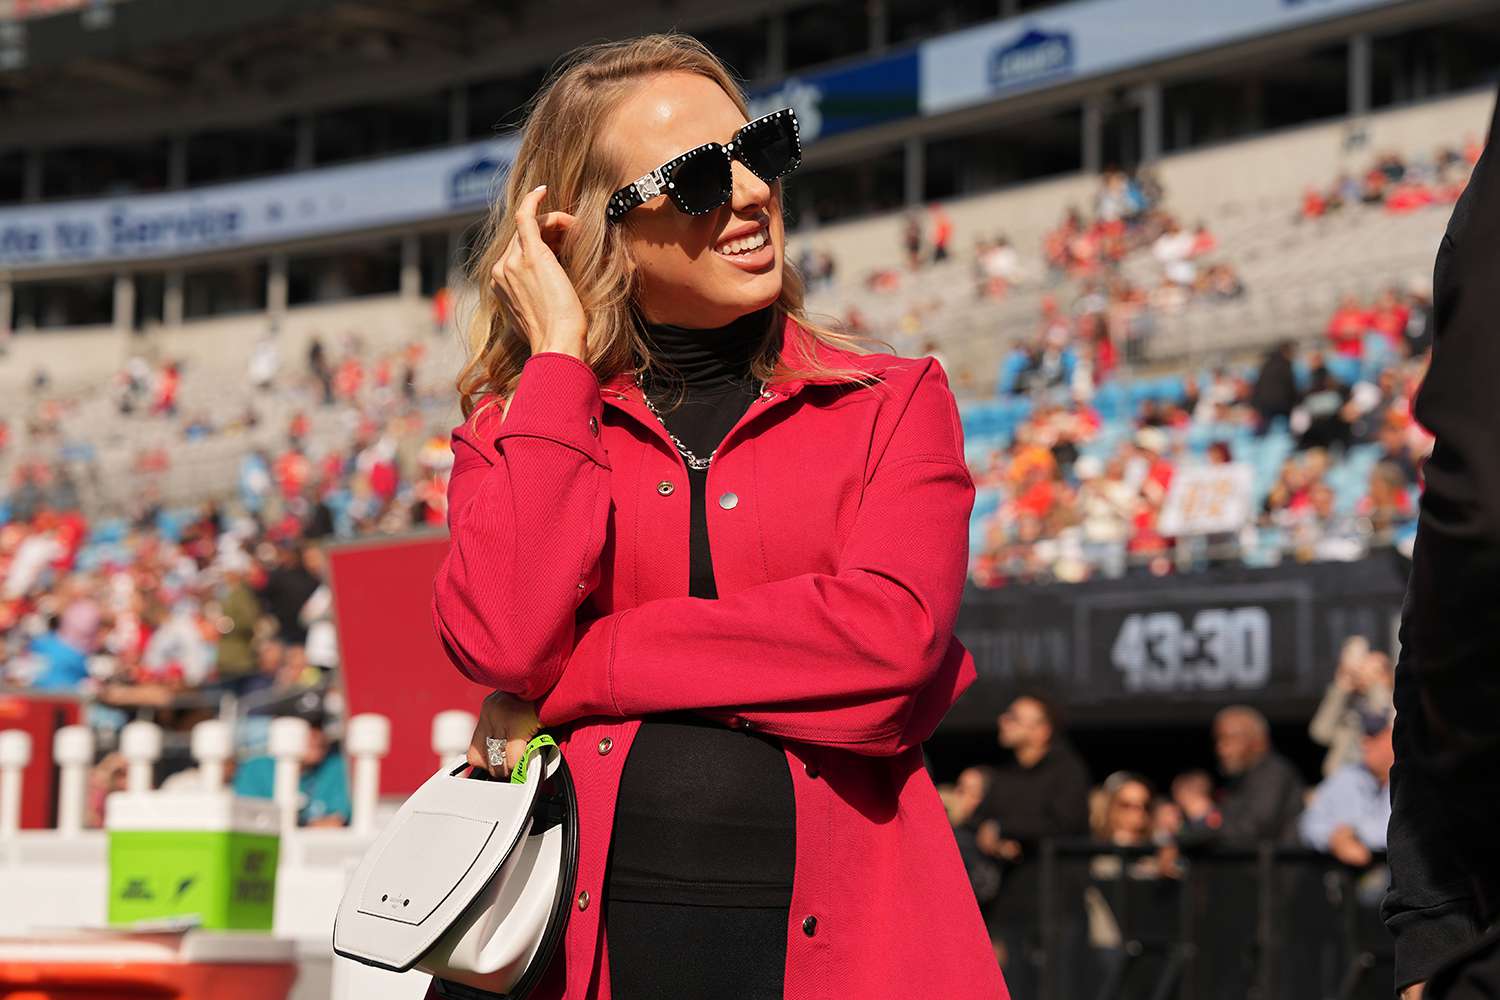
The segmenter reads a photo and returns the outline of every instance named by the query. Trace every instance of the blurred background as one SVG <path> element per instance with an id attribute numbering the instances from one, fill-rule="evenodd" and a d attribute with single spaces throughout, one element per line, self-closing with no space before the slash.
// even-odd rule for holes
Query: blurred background
<path id="1" fill-rule="evenodd" d="M 559 55 L 586 41 L 676 28 L 704 40 L 742 78 L 755 114 L 792 105 L 801 123 L 804 164 L 786 183 L 787 259 L 807 277 L 812 312 L 943 362 L 958 398 L 978 493 L 970 530 L 970 586 L 958 629 L 981 675 L 926 748 L 1015 997 L 1389 996 L 1389 948 L 1378 921 L 1395 636 L 1429 437 L 1410 412 L 1432 337 L 1432 262 L 1450 213 L 1485 142 L 1500 76 L 1500 10 L 1487 0 L 766 0 L 654 3 L 289 0 L 213 5 L 176 0 L 0 0 L 0 731 L 0 894 L 30 901 L 0 916 L 0 934 L 114 924 L 105 801 L 115 792 L 221 787 L 274 804 L 282 828 L 273 935 L 294 942 L 295 996 L 376 994 L 376 972 L 333 962 L 326 933 L 345 869 L 402 796 L 467 739 L 462 715 L 483 695 L 452 671 L 433 638 L 425 600 L 446 541 L 444 501 L 464 325 L 475 300 L 461 270 L 493 186 L 508 167 L 522 108 Z M 433 689 L 405 698 L 416 670 Z"/>

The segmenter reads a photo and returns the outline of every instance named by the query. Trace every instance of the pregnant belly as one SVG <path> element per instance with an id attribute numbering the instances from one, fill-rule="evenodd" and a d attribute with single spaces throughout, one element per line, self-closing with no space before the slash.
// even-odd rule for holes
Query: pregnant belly
<path id="1" fill-rule="evenodd" d="M 774 737 L 730 729 L 688 711 L 646 716 L 634 738 L 622 774 L 610 851 L 608 890 L 612 897 L 649 901 L 746 906 L 784 905 L 789 903 L 795 854 L 794 802 L 791 778 L 782 746 Z"/>

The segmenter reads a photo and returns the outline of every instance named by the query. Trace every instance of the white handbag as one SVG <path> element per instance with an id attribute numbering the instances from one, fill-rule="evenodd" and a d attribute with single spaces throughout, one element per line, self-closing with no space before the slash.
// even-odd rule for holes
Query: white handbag
<path id="1" fill-rule="evenodd" d="M 437 994 L 462 1000 L 520 1000 L 528 995 L 545 971 L 565 929 L 576 877 L 578 838 L 576 799 L 571 776 L 558 746 L 545 734 L 531 741 L 510 782 L 498 781 L 458 760 L 442 768 L 409 797 L 360 861 L 340 902 L 332 933 L 336 954 L 397 973 L 416 968 L 433 974 Z"/>

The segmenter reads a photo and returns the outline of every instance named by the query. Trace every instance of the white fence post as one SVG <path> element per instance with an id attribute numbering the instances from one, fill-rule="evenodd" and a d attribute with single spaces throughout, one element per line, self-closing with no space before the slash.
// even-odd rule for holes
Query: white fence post
<path id="1" fill-rule="evenodd" d="M 126 789 L 131 792 L 146 792 L 152 790 L 155 765 L 162 755 L 163 735 L 160 726 L 148 721 L 138 720 L 129 723 L 121 729 L 120 750 L 127 762 Z"/>
<path id="2" fill-rule="evenodd" d="M 206 791 L 219 791 L 225 786 L 226 763 L 233 756 L 233 733 L 230 724 L 220 719 L 209 719 L 197 723 L 193 728 L 190 740 L 191 754 L 197 762 L 201 778 L 200 787 Z"/>
<path id="3" fill-rule="evenodd" d="M 268 740 L 270 754 L 275 760 L 275 772 L 273 798 L 281 810 L 283 833 L 297 827 L 298 821 L 302 760 L 307 751 L 310 739 L 310 726 L 306 720 L 293 716 L 282 716 L 272 720 L 269 727 Z"/>
<path id="4" fill-rule="evenodd" d="M 368 834 L 374 831 L 374 818 L 379 796 L 380 761 L 390 750 L 390 723 L 387 717 L 372 713 L 364 713 L 352 717 L 349 721 L 345 737 L 346 749 L 353 762 L 351 785 L 352 827 L 357 834 Z"/>
<path id="5" fill-rule="evenodd" d="M 21 730 L 0 731 L 0 837 L 13 837 L 19 829 L 22 784 L 24 768 L 31 762 L 32 742 L 30 734 Z"/>
<path id="6" fill-rule="evenodd" d="M 70 725 L 58 729 L 54 735 L 53 755 L 59 767 L 58 816 L 58 832 L 66 836 L 76 835 L 83 830 L 87 790 L 88 773 L 94 762 L 94 738 L 92 730 L 87 725 Z"/>
<path id="7" fill-rule="evenodd" d="M 463 710 L 449 710 L 438 714 L 433 718 L 432 735 L 432 748 L 439 758 L 439 766 L 445 765 L 453 756 L 465 754 L 473 736 L 477 721 L 476 715 Z"/>

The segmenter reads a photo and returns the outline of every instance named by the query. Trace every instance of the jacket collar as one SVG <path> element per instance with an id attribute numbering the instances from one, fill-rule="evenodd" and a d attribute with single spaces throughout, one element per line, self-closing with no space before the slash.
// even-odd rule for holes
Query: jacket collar
<path id="1" fill-rule="evenodd" d="M 784 316 L 779 357 L 806 360 L 811 357 L 833 366 L 858 368 L 865 371 L 880 372 L 888 366 L 876 357 L 838 349 L 825 344 L 809 334 L 792 316 Z M 619 403 L 619 394 L 644 406 L 642 394 L 632 370 L 622 370 L 602 383 L 601 388 L 605 401 Z M 767 385 L 767 391 L 779 397 L 791 398 L 809 384 L 836 384 L 844 380 L 836 376 L 815 376 L 786 379 Z"/>
<path id="2" fill-rule="evenodd" d="M 864 355 L 822 344 L 789 315 L 784 318 L 779 357 L 805 361 L 812 357 L 836 367 L 848 367 L 876 373 L 883 372 L 895 359 L 888 355 Z M 602 401 L 637 420 L 676 454 L 675 447 L 665 429 L 646 405 L 643 393 L 632 370 L 625 369 L 606 380 L 599 387 Z M 719 447 L 721 451 L 743 426 L 784 401 L 792 398 L 808 385 L 835 384 L 845 381 L 836 376 L 793 377 L 769 385 L 725 436 Z"/>

